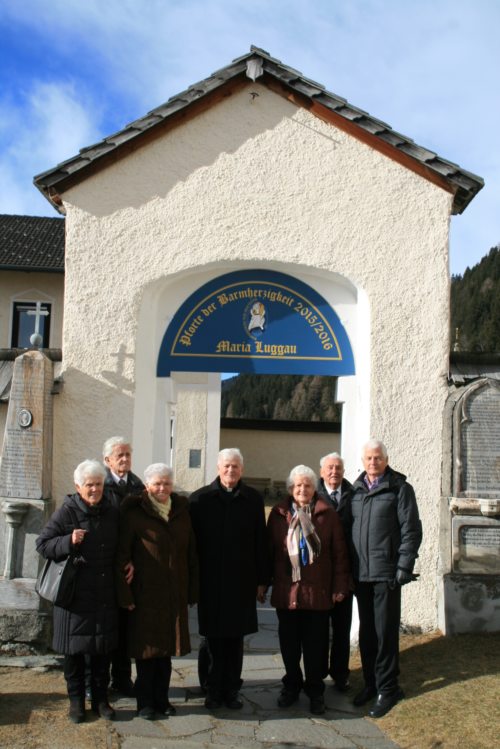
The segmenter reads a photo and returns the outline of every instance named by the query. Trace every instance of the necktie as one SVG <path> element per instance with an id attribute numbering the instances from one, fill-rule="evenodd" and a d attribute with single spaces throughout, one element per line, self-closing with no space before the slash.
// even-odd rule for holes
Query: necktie
<path id="1" fill-rule="evenodd" d="M 118 483 L 118 486 L 121 488 L 119 489 L 124 489 L 126 486 L 126 481 L 124 479 L 120 479 Z"/>
<path id="2" fill-rule="evenodd" d="M 338 490 L 334 490 L 331 494 L 331 498 L 333 506 L 336 509 L 338 506 Z"/>

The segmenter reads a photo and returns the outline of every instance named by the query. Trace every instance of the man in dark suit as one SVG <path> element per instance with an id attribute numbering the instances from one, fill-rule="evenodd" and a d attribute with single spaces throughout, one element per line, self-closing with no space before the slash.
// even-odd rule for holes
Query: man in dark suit
<path id="1" fill-rule="evenodd" d="M 196 491 L 190 496 L 190 513 L 197 546 L 200 570 L 200 593 L 198 607 L 199 633 L 206 638 L 209 654 L 206 678 L 207 695 L 204 705 L 209 709 L 217 709 L 224 703 L 229 709 L 239 709 L 244 705 L 238 695 L 240 687 L 243 658 L 243 636 L 257 631 L 256 599 L 264 601 L 268 572 L 264 504 L 260 494 L 241 480 L 243 472 L 243 458 L 238 448 L 228 448 L 219 453 L 216 478 L 211 484 Z M 200 668 L 201 682 L 205 682 L 204 668 Z"/>
<path id="2" fill-rule="evenodd" d="M 331 610 L 330 617 L 332 628 L 332 637 L 329 662 L 329 673 L 335 684 L 336 689 L 342 693 L 349 689 L 349 680 L 350 634 L 352 614 L 353 597 L 351 593 L 341 602 L 337 602 Z M 349 548 L 350 528 L 350 500 L 352 492 L 352 486 L 344 477 L 344 461 L 336 451 L 321 458 L 320 463 L 320 479 L 317 490 L 319 494 L 329 502 L 337 512 L 342 524 L 347 547 Z"/>
<path id="3" fill-rule="evenodd" d="M 104 493 L 116 507 L 120 507 L 122 501 L 124 497 L 131 494 L 136 495 L 140 494 L 144 489 L 144 485 L 140 478 L 131 471 L 132 451 L 131 445 L 123 437 L 117 436 L 107 439 L 103 446 L 103 458 L 106 468 L 106 477 L 104 485 Z"/>
<path id="4" fill-rule="evenodd" d="M 106 477 L 104 483 L 104 494 L 114 506 L 119 508 L 124 497 L 128 495 L 139 495 L 144 489 L 144 485 L 140 478 L 131 471 L 132 449 L 130 443 L 124 438 L 120 436 L 114 436 L 106 440 L 103 446 L 103 458 L 106 468 Z M 131 660 L 127 654 L 127 636 L 128 614 L 127 610 L 121 609 L 119 620 L 119 640 L 118 649 L 112 653 L 111 662 L 111 689 L 127 696 L 133 696 L 133 684 L 131 676 Z"/>

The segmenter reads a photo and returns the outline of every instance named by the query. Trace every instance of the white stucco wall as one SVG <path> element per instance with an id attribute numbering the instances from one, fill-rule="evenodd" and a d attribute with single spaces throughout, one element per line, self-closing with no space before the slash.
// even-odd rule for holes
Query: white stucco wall
<path id="1" fill-rule="evenodd" d="M 172 311 L 183 300 L 181 290 L 222 273 L 244 267 L 273 268 L 296 275 L 311 284 L 335 305 L 334 295 L 345 289 L 344 309 L 339 312 L 355 350 L 357 376 L 341 385 L 341 399 L 345 398 L 343 435 L 353 471 L 360 443 L 371 435 L 387 442 L 393 467 L 406 473 L 416 489 L 424 525 L 425 542 L 421 557 L 421 582 L 404 589 L 404 621 L 426 628 L 436 625 L 436 588 L 437 526 L 441 465 L 441 418 L 446 389 L 448 338 L 448 229 L 451 195 L 345 133 L 321 121 L 256 83 L 68 191 L 65 196 L 67 241 L 64 347 L 64 393 L 57 399 L 55 434 L 55 496 L 65 490 L 74 465 L 82 458 L 98 454 L 103 440 L 111 433 L 133 434 L 137 458 L 140 444 L 143 461 L 153 454 L 161 389 L 166 385 L 155 381 L 154 372 L 159 343 Z"/>

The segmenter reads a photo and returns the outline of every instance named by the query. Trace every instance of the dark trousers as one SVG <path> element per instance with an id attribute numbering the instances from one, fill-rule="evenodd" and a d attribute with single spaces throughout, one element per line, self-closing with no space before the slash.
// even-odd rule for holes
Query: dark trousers
<path id="1" fill-rule="evenodd" d="M 357 598 L 360 622 L 359 637 L 359 643 L 364 679 L 367 686 L 375 687 L 379 693 L 392 694 L 398 689 L 399 663 L 399 630 L 401 610 L 401 587 L 397 585 L 391 588 L 388 582 L 356 583 L 355 593 Z"/>
<path id="2" fill-rule="evenodd" d="M 322 695 L 324 691 L 324 685 L 323 678 L 327 671 L 328 657 L 329 611 L 318 611 L 277 609 L 277 613 L 279 625 L 278 630 L 281 654 L 285 665 L 285 675 L 282 680 L 286 691 L 299 692 L 302 688 L 310 698 Z M 300 663 L 303 656 L 304 670 L 303 676 Z"/>
<path id="3" fill-rule="evenodd" d="M 137 709 L 140 710 L 146 707 L 150 707 L 159 712 L 164 712 L 167 707 L 172 665 L 170 657 L 156 657 L 158 658 L 140 659 L 136 659 L 136 666 L 137 676 L 135 684 L 135 691 L 137 703 Z"/>
<path id="4" fill-rule="evenodd" d="M 129 616 L 128 610 L 121 608 L 119 609 L 118 630 L 119 639 L 117 649 L 111 653 L 111 678 L 112 686 L 120 687 L 121 686 L 128 686 L 131 682 L 131 673 L 132 675 L 131 660 L 127 654 L 127 635 Z"/>
<path id="5" fill-rule="evenodd" d="M 330 610 L 331 632 L 331 642 L 328 672 L 336 684 L 343 685 L 348 681 L 350 672 L 349 668 L 350 648 L 350 635 L 352 616 L 353 597 L 351 594 L 343 601 L 337 604 Z"/>
<path id="6" fill-rule="evenodd" d="M 212 698 L 220 699 L 238 692 L 242 684 L 241 674 L 243 665 L 243 637 L 210 637 L 206 638 L 210 659 L 206 683 L 207 691 Z"/>
<path id="7" fill-rule="evenodd" d="M 97 704 L 102 701 L 107 701 L 107 692 L 109 680 L 109 655 L 86 655 L 81 653 L 72 655 L 65 655 L 63 666 L 64 675 L 70 700 L 77 699 L 83 703 L 85 696 L 85 682 L 86 660 L 89 664 L 90 670 L 90 681 L 89 685 L 91 690 L 92 704 Z"/>

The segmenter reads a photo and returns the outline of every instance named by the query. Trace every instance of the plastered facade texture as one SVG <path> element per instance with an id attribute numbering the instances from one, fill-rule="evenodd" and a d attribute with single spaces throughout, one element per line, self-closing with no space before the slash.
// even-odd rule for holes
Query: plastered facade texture
<path id="1" fill-rule="evenodd" d="M 83 458 L 98 455 L 104 439 L 111 433 L 133 434 L 136 462 L 147 463 L 153 455 L 161 385 L 155 379 L 156 358 L 164 329 L 189 289 L 193 290 L 209 277 L 244 267 L 275 268 L 307 280 L 318 288 L 349 286 L 355 313 L 357 299 L 365 298 L 361 313 L 346 327 L 355 351 L 357 375 L 350 397 L 362 404 L 362 414 L 343 426 L 352 453 L 371 435 L 386 441 L 393 467 L 406 473 L 416 490 L 424 526 L 420 582 L 404 589 L 404 622 L 429 629 L 436 625 L 437 520 L 440 491 L 442 410 L 445 399 L 448 345 L 448 230 L 452 196 L 420 176 L 256 83 L 250 86 L 66 192 L 67 230 L 63 392 L 56 404 L 54 479 L 56 498 L 65 492 L 74 466 Z M 178 420 L 178 432 L 189 427 Z"/>

